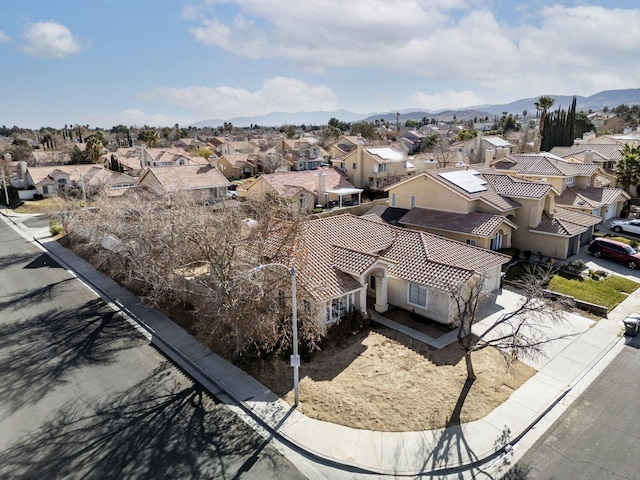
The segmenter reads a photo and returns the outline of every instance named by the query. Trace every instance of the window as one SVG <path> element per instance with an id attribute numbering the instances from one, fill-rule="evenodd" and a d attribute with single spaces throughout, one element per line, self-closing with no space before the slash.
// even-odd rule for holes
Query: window
<path id="1" fill-rule="evenodd" d="M 50 186 L 46 185 L 44 185 L 43 188 L 43 194 L 47 194 L 52 193 L 52 190 Z"/>
<path id="2" fill-rule="evenodd" d="M 416 205 L 416 199 L 415 195 L 412 195 L 411 198 L 411 207 L 409 208 L 414 209 Z"/>
<path id="3" fill-rule="evenodd" d="M 396 195 L 394 192 L 391 196 L 391 207 L 396 207 Z"/>
<path id="4" fill-rule="evenodd" d="M 386 164 L 379 164 L 378 167 L 378 172 L 381 173 L 386 173 L 388 170 L 388 165 Z"/>
<path id="5" fill-rule="evenodd" d="M 477 245 L 476 240 L 472 239 L 467 239 L 466 242 L 466 244 L 473 246 L 475 246 Z"/>
<path id="6" fill-rule="evenodd" d="M 499 232 L 491 241 L 490 249 L 494 251 L 498 250 L 502 248 L 502 236 Z"/>
<path id="7" fill-rule="evenodd" d="M 569 185 L 575 184 L 574 183 L 574 177 L 567 177 L 566 180 L 566 184 Z"/>
<path id="8" fill-rule="evenodd" d="M 326 322 L 328 323 L 338 321 L 343 317 L 355 309 L 355 297 L 353 292 L 331 300 L 331 302 L 326 304 Z"/>
<path id="9" fill-rule="evenodd" d="M 352 163 L 352 170 L 357 170 L 357 163 L 353 162 L 355 163 Z"/>
<path id="10" fill-rule="evenodd" d="M 409 286 L 409 294 L 408 303 L 425 308 L 427 304 L 426 292 L 426 288 L 418 284 L 410 283 Z"/>
<path id="11" fill-rule="evenodd" d="M 369 288 L 375 290 L 376 288 L 376 278 L 374 275 L 370 275 L 369 278 Z"/>

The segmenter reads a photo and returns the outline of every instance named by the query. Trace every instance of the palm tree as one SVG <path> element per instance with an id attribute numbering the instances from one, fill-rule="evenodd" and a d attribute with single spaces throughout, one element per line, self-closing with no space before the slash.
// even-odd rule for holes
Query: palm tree
<path id="1" fill-rule="evenodd" d="M 635 144 L 625 144 L 621 152 L 621 159 L 616 164 L 615 171 L 617 183 L 622 186 L 625 191 L 628 193 L 631 185 L 637 186 L 640 182 L 640 146 L 634 143 Z"/>
<path id="2" fill-rule="evenodd" d="M 88 150 L 91 156 L 93 163 L 97 163 L 100 154 L 104 146 L 99 136 L 94 134 L 86 138 L 85 143 Z"/>
<path id="3" fill-rule="evenodd" d="M 548 109 L 553 105 L 555 101 L 552 97 L 548 96 L 541 96 L 535 104 L 536 110 L 540 112 L 540 117 L 539 132 L 537 149 L 535 150 L 539 151 L 542 142 L 542 138 L 544 127 L 545 122 Z"/>

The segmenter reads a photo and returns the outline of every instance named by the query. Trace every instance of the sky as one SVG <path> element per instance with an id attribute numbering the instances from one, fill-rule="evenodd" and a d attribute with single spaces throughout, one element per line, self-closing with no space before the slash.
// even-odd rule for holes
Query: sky
<path id="1" fill-rule="evenodd" d="M 119 124 L 142 126 L 186 125 L 203 120 L 265 115 L 271 112 L 328 111 L 343 109 L 360 114 L 379 113 L 413 108 L 432 111 L 506 102 L 545 95 L 591 95 L 603 90 L 639 87 L 640 71 L 640 7 L 636 0 L 582 1 L 456 0 L 198 0 L 23 0 L 15 2 L 4 1 L 0 18 L 0 125 L 61 128 L 67 123 L 106 128 Z"/>

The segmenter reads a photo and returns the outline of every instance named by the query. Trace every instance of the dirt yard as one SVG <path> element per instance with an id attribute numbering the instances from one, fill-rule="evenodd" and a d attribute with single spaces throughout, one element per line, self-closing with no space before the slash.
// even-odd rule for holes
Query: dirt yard
<path id="1" fill-rule="evenodd" d="M 439 428 L 450 424 L 465 423 L 482 418 L 507 399 L 511 393 L 534 374 L 535 370 L 521 363 L 516 364 L 509 373 L 497 351 L 487 349 L 474 353 L 473 358 L 477 379 L 465 393 L 466 370 L 462 351 L 456 342 L 440 351 L 390 329 L 373 323 L 371 330 L 356 335 L 341 345 L 333 343 L 314 356 L 312 362 L 300 366 L 300 411 L 310 417 L 356 428 L 384 431 L 406 431 Z M 276 361 L 265 368 L 262 375 L 253 373 L 258 379 L 291 404 L 293 404 L 292 368 L 284 361 Z M 423 332 L 438 337 L 438 329 L 423 325 Z"/>

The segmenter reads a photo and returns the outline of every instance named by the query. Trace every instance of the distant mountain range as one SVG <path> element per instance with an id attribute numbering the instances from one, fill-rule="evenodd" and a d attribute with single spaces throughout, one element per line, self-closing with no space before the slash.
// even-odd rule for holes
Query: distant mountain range
<path id="1" fill-rule="evenodd" d="M 278 126 L 290 124 L 297 125 L 326 125 L 331 118 L 336 118 L 344 122 L 348 122 L 384 120 L 392 123 L 396 122 L 397 112 L 401 121 L 412 120 L 419 120 L 426 117 L 442 121 L 451 120 L 455 114 L 457 120 L 463 121 L 488 116 L 491 120 L 495 115 L 500 115 L 504 112 L 521 115 L 526 110 L 529 115 L 535 115 L 535 103 L 541 96 L 517 100 L 506 104 L 484 105 L 470 107 L 461 109 L 432 111 L 417 109 L 412 109 L 374 114 L 360 114 L 344 110 L 340 110 L 329 112 L 322 111 L 289 113 L 283 112 L 274 112 L 263 116 L 245 117 L 237 117 L 225 120 L 221 119 L 203 120 L 192 125 L 196 127 L 216 127 L 230 121 L 234 126 L 247 127 L 251 125 L 270 126 Z M 640 105 L 640 88 L 634 89 L 606 90 L 587 97 L 577 96 L 577 111 L 601 110 L 605 107 L 612 108 L 622 104 L 631 105 Z M 572 101 L 573 95 L 548 95 L 555 99 L 553 110 L 557 108 L 568 108 Z"/>

